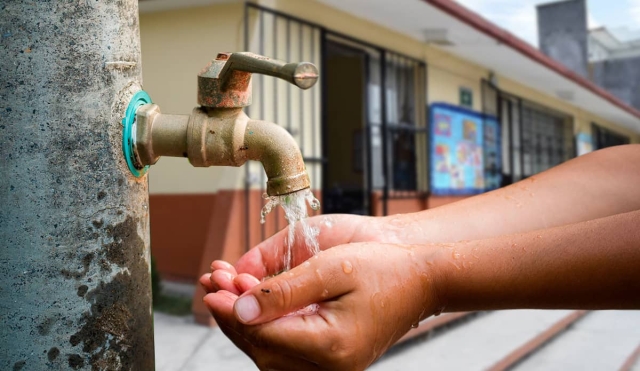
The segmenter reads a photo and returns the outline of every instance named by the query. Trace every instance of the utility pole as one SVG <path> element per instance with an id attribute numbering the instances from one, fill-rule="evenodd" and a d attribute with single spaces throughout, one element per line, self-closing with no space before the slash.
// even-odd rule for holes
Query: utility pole
<path id="1" fill-rule="evenodd" d="M 74 369 L 79 370 L 153 370 L 154 364 L 149 257 L 148 187 L 146 177 L 136 178 L 130 174 L 122 154 L 122 118 L 132 95 L 141 88 L 141 70 L 138 7 L 138 0 L 105 1 L 77 0 L 73 1 L 4 1 L 0 3 L 0 196 L 0 370 Z"/>

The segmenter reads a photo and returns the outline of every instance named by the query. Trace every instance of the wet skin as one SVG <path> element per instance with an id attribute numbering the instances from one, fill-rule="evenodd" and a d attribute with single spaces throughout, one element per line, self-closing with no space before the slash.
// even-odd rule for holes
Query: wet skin
<path id="1" fill-rule="evenodd" d="M 416 322 L 442 310 L 452 311 L 519 308 L 640 308 L 640 201 L 640 146 L 625 146 L 582 157 L 512 186 L 458 203 L 424 212 L 384 218 L 330 215 L 312 218 L 308 221 L 321 228 L 319 241 L 322 252 L 311 259 L 303 246 L 294 246 L 294 270 L 260 282 L 281 269 L 285 230 L 252 249 L 233 266 L 220 260 L 212 263 L 212 272 L 199 280 L 209 293 L 204 299 L 224 333 L 264 370 L 362 370 L 381 355 Z M 310 315 L 286 315 L 312 303 L 319 303 L 318 313 Z M 599 195 L 585 204 L 584 197 Z"/>

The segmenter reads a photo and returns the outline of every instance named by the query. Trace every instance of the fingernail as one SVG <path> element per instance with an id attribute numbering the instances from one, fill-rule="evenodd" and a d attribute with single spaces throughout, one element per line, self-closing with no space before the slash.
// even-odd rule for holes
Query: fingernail
<path id="1" fill-rule="evenodd" d="M 242 322 L 247 323 L 255 319 L 260 315 L 261 311 L 259 304 L 254 295 L 249 295 L 240 298 L 236 301 L 235 306 L 235 310 L 236 314 Z"/>

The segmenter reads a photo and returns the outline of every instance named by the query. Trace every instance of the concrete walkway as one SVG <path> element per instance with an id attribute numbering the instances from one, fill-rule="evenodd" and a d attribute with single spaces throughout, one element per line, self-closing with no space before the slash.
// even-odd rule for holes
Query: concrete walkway
<path id="1" fill-rule="evenodd" d="M 237 370 L 257 370 L 253 362 L 229 340 L 217 327 L 210 328 L 194 323 L 192 316 L 178 317 L 155 312 L 154 317 L 155 337 L 156 371 L 186 371 Z"/>
<path id="2" fill-rule="evenodd" d="M 402 351 L 383 358 L 371 367 L 371 371 L 423 371 L 427 364 L 429 369 L 438 370 L 486 370 L 498 362 L 504 357 L 572 312 L 563 310 L 554 311 L 532 310 L 511 310 L 490 312 L 441 334 L 425 342 L 415 344 Z"/>
<path id="3" fill-rule="evenodd" d="M 619 370 L 628 358 L 640 344 L 640 311 L 597 311 L 588 314 L 560 336 L 548 343 L 531 356 L 515 367 L 513 371 L 558 370 Z M 636 363 L 636 369 L 640 369 L 640 364 Z"/>
<path id="4" fill-rule="evenodd" d="M 445 370 L 485 370 L 527 340 L 563 317 L 571 311 L 551 311 L 517 310 L 491 312 L 479 316 L 452 328 L 440 331 L 436 336 L 415 340 L 401 346 L 370 367 L 370 371 Z M 563 333 L 516 366 L 516 370 L 618 370 L 624 361 L 640 343 L 640 311 L 604 311 L 589 313 Z M 165 371 L 257 370 L 252 361 L 231 343 L 218 328 L 209 328 L 195 324 L 190 316 L 178 317 L 158 313 L 154 315 L 155 323 L 156 370 Z M 632 370 L 639 371 L 640 365 L 637 361 Z"/>

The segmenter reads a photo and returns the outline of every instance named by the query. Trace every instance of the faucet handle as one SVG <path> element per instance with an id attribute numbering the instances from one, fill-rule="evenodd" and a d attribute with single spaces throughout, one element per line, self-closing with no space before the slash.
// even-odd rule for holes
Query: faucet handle
<path id="1" fill-rule="evenodd" d="M 198 76 L 198 103 L 205 107 L 232 108 L 244 107 L 251 104 L 251 87 L 250 83 L 252 72 L 277 77 L 289 82 L 302 89 L 309 89 L 318 81 L 318 71 L 316 66 L 308 62 L 288 63 L 252 53 L 246 52 L 238 53 L 221 53 L 202 70 Z"/>
<path id="2" fill-rule="evenodd" d="M 238 53 L 218 53 L 217 60 L 226 60 L 225 65 L 220 73 L 219 77 L 223 82 L 222 86 L 223 90 L 232 83 L 234 76 L 234 71 L 238 71 L 263 74 L 283 79 L 304 90 L 311 88 L 318 81 L 318 71 L 315 65 L 309 62 L 289 63 L 273 59 L 260 55 L 248 52 L 242 52 Z"/>

